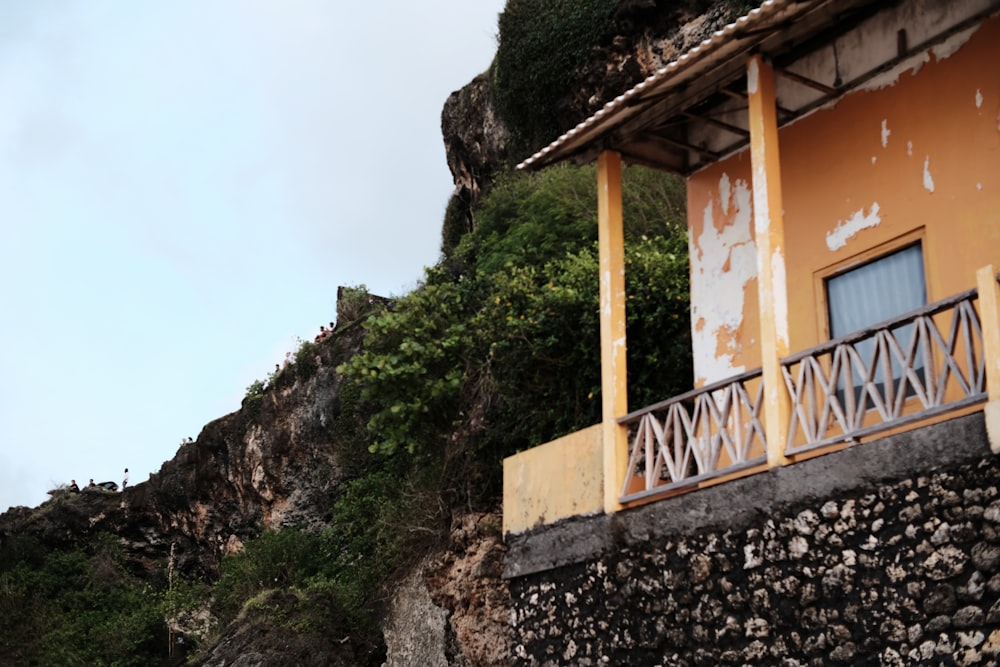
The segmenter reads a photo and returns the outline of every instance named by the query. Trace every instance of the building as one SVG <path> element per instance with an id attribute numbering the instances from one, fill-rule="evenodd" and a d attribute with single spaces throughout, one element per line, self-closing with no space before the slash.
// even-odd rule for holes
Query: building
<path id="1" fill-rule="evenodd" d="M 1000 451 L 1000 312 L 996 267 L 1000 265 L 1000 79 L 994 73 L 1000 58 L 1000 3 L 993 0 L 906 0 L 890 3 L 867 0 L 769 0 L 617 98 L 519 166 L 531 169 L 566 160 L 597 163 L 600 237 L 603 422 L 505 460 L 504 532 L 514 535 L 573 516 L 606 513 L 780 467 L 875 438 L 983 410 L 993 451 Z M 626 405 L 624 265 L 620 199 L 622 165 L 635 163 L 676 172 L 687 178 L 695 389 L 652 406 Z"/>

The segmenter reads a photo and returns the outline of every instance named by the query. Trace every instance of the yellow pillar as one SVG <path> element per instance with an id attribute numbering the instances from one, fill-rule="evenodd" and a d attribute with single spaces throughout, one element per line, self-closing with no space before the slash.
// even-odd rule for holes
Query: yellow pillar
<path id="1" fill-rule="evenodd" d="M 610 513 L 620 509 L 619 497 L 628 456 L 627 428 L 617 423 L 617 418 L 627 414 L 626 338 L 624 266 L 624 242 L 622 217 L 621 162 L 619 153 L 605 150 L 598 156 L 598 202 L 600 297 L 602 427 L 604 478 L 604 511 Z"/>
<path id="2" fill-rule="evenodd" d="M 988 439 L 993 453 L 1000 454 L 1000 286 L 997 281 L 997 272 L 993 265 L 980 268 L 977 272 L 977 281 L 979 296 L 979 306 L 983 340 L 983 351 L 986 375 L 987 402 L 984 409 Z"/>
<path id="3" fill-rule="evenodd" d="M 783 213 L 774 74 L 772 67 L 758 54 L 748 58 L 747 71 L 755 241 L 757 247 L 760 333 L 764 395 L 764 425 L 767 438 L 767 459 L 770 466 L 783 465 L 789 461 L 784 454 L 788 436 L 790 401 L 781 373 L 779 359 L 788 355 L 788 312 L 783 233 Z"/>

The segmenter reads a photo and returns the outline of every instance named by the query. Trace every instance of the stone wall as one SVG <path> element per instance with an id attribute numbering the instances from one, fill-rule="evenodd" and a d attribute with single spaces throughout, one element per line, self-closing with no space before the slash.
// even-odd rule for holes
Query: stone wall
<path id="1" fill-rule="evenodd" d="M 572 522 L 532 534 L 507 537 L 510 549 L 506 566 L 513 608 L 514 665 L 900 665 L 923 664 L 992 665 L 1000 662 L 1000 470 L 987 445 L 981 415 L 977 414 L 614 515 Z"/>

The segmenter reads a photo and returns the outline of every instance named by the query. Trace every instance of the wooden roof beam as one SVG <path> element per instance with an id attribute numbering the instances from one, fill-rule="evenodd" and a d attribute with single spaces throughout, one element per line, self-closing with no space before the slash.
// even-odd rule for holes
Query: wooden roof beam
<path id="1" fill-rule="evenodd" d="M 721 92 L 732 98 L 747 101 L 748 97 L 746 93 L 734 91 L 728 87 L 720 88 L 720 92 Z M 797 112 L 777 104 L 776 103 L 776 108 L 779 113 L 787 116 L 794 117 L 796 116 Z"/>
<path id="2" fill-rule="evenodd" d="M 814 89 L 821 92 L 830 97 L 838 95 L 840 91 L 836 88 L 832 87 L 786 69 L 781 69 L 774 66 L 774 73 L 785 78 Z"/>
<path id="3" fill-rule="evenodd" d="M 717 119 L 707 115 L 701 116 L 688 112 L 682 112 L 680 115 L 687 119 L 699 121 L 712 125 L 742 137 L 749 138 L 750 134 L 748 130 Z"/>

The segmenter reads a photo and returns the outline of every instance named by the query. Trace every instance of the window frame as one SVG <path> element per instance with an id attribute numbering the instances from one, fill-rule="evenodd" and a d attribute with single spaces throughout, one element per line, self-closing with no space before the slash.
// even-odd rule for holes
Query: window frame
<path id="1" fill-rule="evenodd" d="M 832 340 L 830 333 L 831 329 L 826 285 L 826 281 L 901 250 L 916 244 L 921 245 L 921 249 L 925 286 L 925 295 L 926 303 L 933 303 L 931 278 L 928 262 L 928 255 L 925 231 L 922 227 L 859 252 L 854 255 L 821 268 L 814 273 L 814 282 L 817 307 L 816 312 L 819 333 L 817 344 Z"/>
<path id="2" fill-rule="evenodd" d="M 930 282 L 927 259 L 928 255 L 924 229 L 921 228 L 865 250 L 816 272 L 817 301 L 820 307 L 816 310 L 820 323 L 820 330 L 824 340 L 831 341 L 831 316 L 827 285 L 827 281 L 914 246 L 919 246 L 920 250 L 924 284 L 924 305 L 932 303 Z M 860 385 L 854 384 L 853 389 L 856 401 L 860 400 L 866 411 L 874 409 L 870 398 L 866 399 Z M 841 380 L 838 384 L 837 393 L 842 406 L 844 403 L 843 393 L 847 391 Z M 912 386 L 907 384 L 907 401 L 917 395 Z M 907 310 L 886 317 L 879 322 L 889 321 Z M 898 378 L 894 375 L 891 382 L 897 382 Z M 843 335 L 849 336 L 852 332 Z"/>

